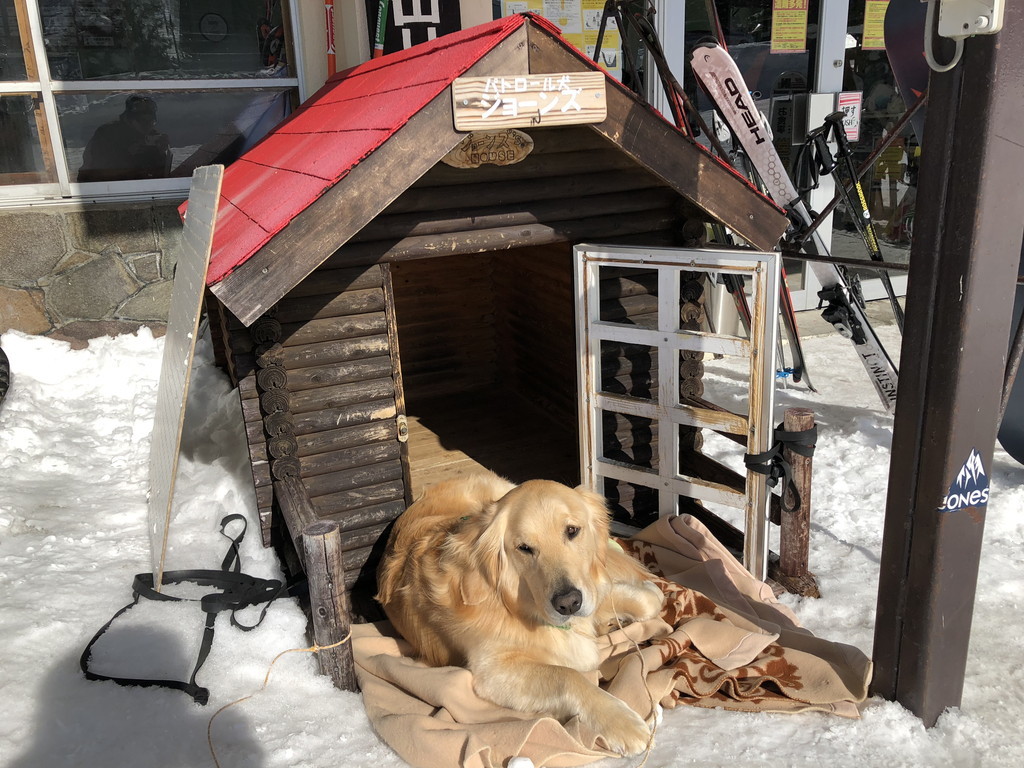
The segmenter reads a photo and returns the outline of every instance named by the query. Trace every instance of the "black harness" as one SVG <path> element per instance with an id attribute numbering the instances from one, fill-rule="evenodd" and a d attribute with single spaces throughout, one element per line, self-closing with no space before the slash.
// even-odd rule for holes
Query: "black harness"
<path id="1" fill-rule="evenodd" d="M 133 601 L 116 612 L 111 618 L 92 638 L 81 655 L 80 667 L 88 680 L 111 681 L 123 686 L 162 687 L 183 691 L 199 704 L 204 705 L 209 701 L 209 690 L 196 684 L 196 677 L 212 648 L 216 616 L 220 613 L 230 611 L 232 625 L 244 631 L 250 631 L 260 625 L 273 601 L 289 590 L 280 580 L 260 578 L 241 573 L 239 547 L 247 528 L 247 520 L 241 514 L 231 514 L 222 519 L 220 533 L 232 541 L 219 570 L 192 569 L 165 572 L 161 581 L 165 585 L 192 583 L 202 587 L 211 587 L 217 590 L 197 599 L 172 596 L 155 590 L 153 573 L 136 574 L 133 581 Z M 127 678 L 99 674 L 90 670 L 89 665 L 93 646 L 117 618 L 139 603 L 141 598 L 158 601 L 199 602 L 206 615 L 204 633 L 196 662 L 188 681 Z M 236 611 L 258 604 L 265 604 L 254 625 L 242 625 L 235 617 Z M 242 521 L 242 531 L 233 538 L 225 532 L 226 525 L 236 520 Z"/>
<path id="2" fill-rule="evenodd" d="M 744 454 L 744 463 L 749 470 L 766 475 L 768 486 L 774 488 L 783 480 L 781 502 L 783 510 L 790 513 L 800 506 L 801 500 L 797 489 L 792 480 L 792 468 L 783 455 L 783 449 L 788 447 L 793 453 L 812 458 L 817 438 L 817 425 L 807 430 L 799 431 L 785 431 L 783 424 L 779 424 L 774 431 L 774 443 L 769 450 L 758 454 Z M 793 506 L 787 505 L 785 491 L 788 487 L 793 492 Z"/>

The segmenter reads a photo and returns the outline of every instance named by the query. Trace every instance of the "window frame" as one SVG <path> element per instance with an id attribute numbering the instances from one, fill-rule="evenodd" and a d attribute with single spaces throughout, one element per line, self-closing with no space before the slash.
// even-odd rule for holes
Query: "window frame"
<path id="1" fill-rule="evenodd" d="M 0 174 L 0 208 L 33 204 L 182 198 L 186 195 L 190 184 L 189 177 L 80 183 L 73 181 L 68 167 L 56 100 L 58 95 L 70 93 L 149 93 L 163 91 L 203 92 L 233 90 L 263 90 L 292 91 L 297 102 L 304 90 L 301 80 L 302 68 L 299 53 L 302 46 L 295 43 L 300 29 L 297 3 L 286 1 L 283 10 L 290 77 L 151 80 L 58 80 L 50 77 L 38 0 L 13 0 L 25 64 L 26 80 L 0 82 L 0 96 L 28 95 L 36 100 L 34 112 L 44 168 L 42 172 Z M 38 181 L 22 181 L 27 177 L 35 177 Z"/>

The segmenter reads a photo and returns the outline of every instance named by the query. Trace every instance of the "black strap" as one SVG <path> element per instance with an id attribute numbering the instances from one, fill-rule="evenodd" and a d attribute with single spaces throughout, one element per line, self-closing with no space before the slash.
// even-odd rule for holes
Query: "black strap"
<path id="1" fill-rule="evenodd" d="M 780 423 L 773 432 L 774 443 L 769 450 L 758 454 L 744 454 L 744 462 L 748 469 L 768 476 L 767 483 L 772 488 L 778 485 L 780 479 L 784 479 L 781 494 L 782 509 L 787 512 L 792 512 L 800 505 L 801 501 L 798 490 L 792 480 L 792 466 L 783 457 L 783 449 L 787 447 L 793 452 L 806 457 L 813 456 L 817 435 L 817 424 L 807 430 L 795 431 L 785 430 Z M 793 505 L 786 504 L 785 488 L 792 490 Z"/>
<path id="2" fill-rule="evenodd" d="M 92 648 L 118 617 L 138 604 L 141 598 L 158 601 L 198 602 L 195 598 L 178 597 L 156 590 L 154 573 L 137 574 L 133 580 L 133 600 L 114 614 L 111 618 L 93 637 L 84 650 L 80 659 L 80 666 L 86 678 L 92 680 L 110 681 L 126 686 L 151 687 L 164 687 L 183 691 L 199 704 L 204 705 L 209 701 L 209 690 L 196 684 L 196 677 L 212 649 L 216 617 L 221 612 L 230 611 L 232 625 L 244 631 L 249 631 L 259 626 L 273 601 L 289 590 L 280 580 L 255 577 L 242 573 L 239 549 L 247 528 L 247 521 L 241 514 L 231 514 L 221 521 L 221 533 L 232 542 L 218 570 L 181 570 L 164 572 L 162 579 L 162 585 L 173 585 L 187 582 L 218 590 L 202 596 L 198 601 L 206 615 L 203 636 L 195 665 L 187 682 L 173 680 L 128 678 L 99 674 L 89 668 Z M 263 603 L 264 607 L 254 625 L 243 625 L 236 620 L 235 613 L 244 608 Z M 226 532 L 227 524 L 240 520 L 243 528 L 234 538 Z"/>

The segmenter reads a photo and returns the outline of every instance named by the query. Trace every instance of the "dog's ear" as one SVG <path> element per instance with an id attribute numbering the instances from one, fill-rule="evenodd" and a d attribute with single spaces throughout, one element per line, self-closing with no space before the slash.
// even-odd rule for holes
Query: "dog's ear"
<path id="1" fill-rule="evenodd" d="M 502 594 L 508 568 L 507 557 L 504 548 L 504 541 L 507 524 L 507 516 L 497 502 L 491 502 L 474 522 L 473 537 L 468 547 L 469 567 L 464 570 L 460 586 L 463 602 L 467 605 L 477 605 L 489 597 Z"/>
<path id="2" fill-rule="evenodd" d="M 611 517 L 605 497 L 595 492 L 583 485 L 579 485 L 574 490 L 581 498 L 588 512 L 591 529 L 595 537 L 595 549 L 598 560 L 603 564 L 606 560 L 608 543 L 610 536 L 610 521 Z"/>
<path id="3" fill-rule="evenodd" d="M 573 490 L 582 497 L 590 515 L 590 521 L 596 533 L 606 539 L 610 533 L 610 514 L 605 497 L 591 490 L 583 485 L 579 485 Z"/>

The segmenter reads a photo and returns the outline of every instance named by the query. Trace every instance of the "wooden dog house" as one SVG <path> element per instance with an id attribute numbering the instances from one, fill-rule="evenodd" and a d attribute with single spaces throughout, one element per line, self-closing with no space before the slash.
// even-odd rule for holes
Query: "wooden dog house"
<path id="1" fill-rule="evenodd" d="M 598 123 L 525 128 L 535 146 L 518 164 L 455 168 L 441 162 L 467 135 L 453 129 L 452 82 L 458 77 L 600 71 L 542 18 L 526 13 L 456 33 L 340 73 L 225 173 L 208 280 L 208 309 L 219 359 L 239 386 L 265 543 L 277 511 L 287 506 L 290 530 L 319 518 L 337 521 L 342 529 L 346 586 L 371 583 L 384 532 L 423 485 L 477 463 L 517 480 L 538 476 L 578 483 L 575 314 L 571 247 L 582 240 L 676 246 L 700 236 L 706 222 L 721 222 L 759 250 L 772 250 L 786 227 L 786 216 L 730 169 L 716 160 L 611 77 L 606 77 L 607 116 Z M 606 296 L 625 314 L 647 312 L 652 290 L 643 280 L 612 279 Z"/>

